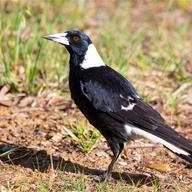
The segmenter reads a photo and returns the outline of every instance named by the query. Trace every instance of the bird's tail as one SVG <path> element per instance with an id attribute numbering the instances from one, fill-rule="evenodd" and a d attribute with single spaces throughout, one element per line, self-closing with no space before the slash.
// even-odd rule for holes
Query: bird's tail
<path id="1" fill-rule="evenodd" d="M 178 140 L 171 140 L 174 138 L 170 137 L 170 140 L 166 141 L 167 143 L 162 144 L 165 146 L 163 147 L 165 147 L 174 153 L 178 156 L 185 160 L 191 164 L 192 164 L 192 143 L 183 137 L 181 136 L 177 133 L 176 133 L 178 138 L 176 139 Z"/>
<path id="2" fill-rule="evenodd" d="M 170 135 L 165 132 L 160 135 L 159 140 L 160 140 L 159 142 L 165 147 L 183 159 L 187 161 L 191 164 L 192 164 L 192 143 L 172 129 L 168 127 L 168 129 L 171 129 L 171 133 Z"/>
<path id="3" fill-rule="evenodd" d="M 134 130 L 135 134 L 140 135 L 152 141 L 152 142 L 161 144 L 168 149 L 183 159 L 187 161 L 191 164 L 192 164 L 192 142 L 188 141 L 187 139 L 180 135 L 174 130 L 168 126 L 167 125 L 163 125 L 154 130 L 142 130 L 137 128 Z"/>

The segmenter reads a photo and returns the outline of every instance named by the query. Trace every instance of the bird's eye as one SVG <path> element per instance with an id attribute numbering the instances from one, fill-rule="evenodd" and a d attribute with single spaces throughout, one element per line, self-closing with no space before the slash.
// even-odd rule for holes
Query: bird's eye
<path id="1" fill-rule="evenodd" d="M 79 36 L 75 35 L 72 37 L 72 40 L 75 42 L 79 42 L 80 38 Z"/>

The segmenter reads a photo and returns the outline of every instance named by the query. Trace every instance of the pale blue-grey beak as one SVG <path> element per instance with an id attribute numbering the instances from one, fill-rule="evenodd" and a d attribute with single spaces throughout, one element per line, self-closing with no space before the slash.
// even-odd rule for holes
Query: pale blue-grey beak
<path id="1" fill-rule="evenodd" d="M 54 41 L 60 43 L 64 45 L 69 45 L 69 41 L 66 36 L 68 34 L 66 33 L 56 33 L 58 34 L 47 35 L 42 37 L 48 40 Z"/>

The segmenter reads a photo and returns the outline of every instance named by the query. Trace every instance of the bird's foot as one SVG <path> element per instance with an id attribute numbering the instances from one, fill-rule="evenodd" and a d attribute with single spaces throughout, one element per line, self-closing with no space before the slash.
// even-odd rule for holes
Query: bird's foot
<path id="1" fill-rule="evenodd" d="M 95 178 L 94 180 L 99 183 L 110 181 L 112 179 L 111 175 L 108 174 L 106 170 L 105 172 L 104 172 L 100 175 Z"/>

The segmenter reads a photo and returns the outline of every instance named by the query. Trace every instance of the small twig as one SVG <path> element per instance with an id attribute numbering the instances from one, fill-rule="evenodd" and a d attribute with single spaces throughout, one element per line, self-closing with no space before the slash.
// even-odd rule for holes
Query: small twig
<path id="1" fill-rule="evenodd" d="M 132 145 L 128 145 L 125 147 L 129 149 L 136 148 L 159 148 L 164 147 L 162 145 L 158 144 L 130 144 Z"/>

